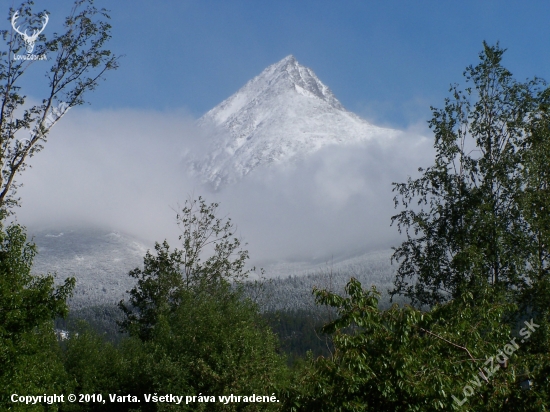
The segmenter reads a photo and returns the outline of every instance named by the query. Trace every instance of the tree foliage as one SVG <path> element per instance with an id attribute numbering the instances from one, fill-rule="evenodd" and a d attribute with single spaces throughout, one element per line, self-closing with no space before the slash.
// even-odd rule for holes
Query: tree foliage
<path id="1" fill-rule="evenodd" d="M 455 410 L 498 411 L 544 411 L 550 402 L 548 371 L 550 366 L 549 299 L 548 274 L 549 216 L 548 167 L 550 163 L 549 92 L 544 81 L 536 79 L 518 83 L 501 63 L 504 52 L 499 46 L 484 45 L 478 66 L 468 66 L 464 74 L 468 85 L 463 89 L 454 84 L 443 109 L 434 109 L 430 126 L 434 132 L 436 155 L 434 166 L 419 170 L 421 177 L 394 184 L 395 204 L 404 208 L 391 219 L 407 239 L 394 250 L 393 261 L 399 262 L 393 295 L 404 295 L 424 310 L 409 306 L 379 310 L 377 290 L 367 291 L 353 278 L 346 287 L 346 297 L 325 290 L 314 290 L 317 302 L 338 309 L 338 318 L 324 327 L 325 332 L 331 334 L 335 350 L 331 357 L 313 358 L 289 389 L 286 408 L 297 411 L 422 411 Z"/>
<path id="2" fill-rule="evenodd" d="M 457 85 L 451 86 L 452 97 L 446 99 L 444 109 L 433 108 L 433 118 L 429 123 L 435 135 L 436 158 L 433 166 L 419 170 L 422 174 L 420 178 L 394 184 L 395 205 L 405 208 L 391 219 L 408 238 L 394 251 L 393 259 L 399 263 L 393 294 L 405 295 L 417 303 L 431 305 L 454 298 L 468 291 L 475 294 L 486 289 L 486 285 L 512 293 L 516 298 L 540 276 L 547 278 L 548 264 L 548 241 L 546 205 L 548 201 L 546 187 L 548 159 L 548 95 L 544 81 L 536 78 L 522 83 L 513 79 L 512 74 L 501 65 L 504 49 L 485 44 L 478 65 L 468 67 L 464 73 L 467 87 L 462 89 Z M 537 275 L 529 268 L 537 268 Z"/>
<path id="3" fill-rule="evenodd" d="M 12 207 L 18 204 L 16 176 L 25 170 L 28 159 L 42 150 L 51 129 L 70 108 L 84 103 L 85 94 L 96 87 L 106 72 L 117 67 L 117 58 L 104 46 L 110 37 L 110 26 L 106 21 L 109 17 L 105 11 L 94 8 L 92 0 L 77 0 L 64 24 L 64 32 L 47 37 L 40 33 L 32 48 L 15 30 L 0 30 L 0 35 L 7 46 L 0 54 L 0 366 L 0 410 L 57 410 L 57 405 L 46 406 L 44 402 L 33 405 L 12 403 L 8 396 L 12 394 L 29 395 L 60 394 L 65 392 L 66 377 L 54 329 L 54 319 L 58 316 L 65 316 L 68 310 L 66 302 L 74 287 L 74 278 L 67 279 L 61 286 L 55 286 L 53 275 L 36 276 L 30 273 L 37 247 L 27 242 L 24 228 L 16 224 L 5 226 Z M 33 66 L 45 67 L 47 93 L 38 103 L 30 104 L 25 93 L 24 76 Z M 32 1 L 26 1 L 16 10 L 10 8 L 10 17 L 17 20 L 17 27 L 26 26 L 28 30 L 36 29 L 37 19 L 42 21 L 47 11 L 35 17 Z"/>
<path id="4" fill-rule="evenodd" d="M 145 350 L 150 356 L 149 361 L 139 367 L 147 367 L 147 376 L 150 381 L 148 390 L 161 392 L 198 394 L 218 396 L 222 395 L 271 394 L 278 391 L 285 378 L 285 367 L 284 360 L 276 351 L 276 338 L 261 318 L 255 305 L 230 289 L 229 285 L 219 287 L 226 289 L 213 295 L 207 292 L 193 293 L 186 290 L 178 308 L 166 317 L 161 317 L 154 329 L 154 335 L 152 339 L 144 343 Z M 238 403 L 223 405 L 219 403 L 214 407 L 203 404 L 195 403 L 188 406 L 188 410 L 247 411 L 279 410 L 279 404 L 261 405 Z M 159 406 L 159 410 L 168 410 L 168 407 Z"/>
<path id="5" fill-rule="evenodd" d="M 155 244 L 156 256 L 148 251 L 144 259 L 144 269 L 136 268 L 128 274 L 137 279 L 137 285 L 129 293 L 130 297 L 128 303 L 121 301 L 119 306 L 127 316 L 122 323 L 123 329 L 145 340 L 150 339 L 152 327 L 157 324 L 160 316 L 174 311 L 181 305 L 183 292 L 201 293 L 207 290 L 212 294 L 224 289 L 227 282 L 240 282 L 248 276 L 249 271 L 244 269 L 248 256 L 248 251 L 242 249 L 240 240 L 234 236 L 234 227 L 230 219 L 216 217 L 218 203 L 207 205 L 203 198 L 199 196 L 198 200 L 190 199 L 186 201 L 181 213 L 177 214 L 177 223 L 182 233 L 179 238 L 183 248 L 171 251 L 167 241 Z"/>
<path id="6" fill-rule="evenodd" d="M 65 301 L 70 295 L 74 286 L 74 278 L 68 279 L 60 286 L 55 287 L 53 275 L 39 276 L 31 275 L 32 262 L 36 252 L 36 246 L 27 242 L 24 230 L 21 226 L 13 224 L 5 228 L 0 222 L 0 365 L 0 409 L 10 409 L 19 407 L 10 402 L 8 396 L 14 393 L 28 394 L 61 393 L 64 383 L 64 373 L 53 327 L 54 317 L 66 315 L 68 309 Z"/>
<path id="7" fill-rule="evenodd" d="M 132 357 L 123 355 L 124 351 L 120 348 L 115 347 L 112 343 L 105 341 L 103 337 L 92 330 L 89 326 L 83 323 L 72 331 L 68 340 L 64 342 L 63 359 L 65 370 L 68 378 L 66 388 L 68 392 L 79 394 L 103 394 L 106 399 L 109 393 L 120 395 L 127 394 L 129 377 L 130 361 Z M 129 410 L 128 406 L 110 402 L 103 404 L 98 402 L 74 403 L 67 402 L 61 406 L 61 410 L 70 412 L 77 411 L 122 411 Z"/>
<path id="8" fill-rule="evenodd" d="M 324 327 L 324 331 L 332 335 L 335 351 L 331 357 L 311 359 L 309 367 L 296 379 L 288 393 L 286 408 L 293 411 L 447 411 L 451 410 L 504 411 L 540 411 L 549 401 L 547 370 L 550 359 L 547 354 L 533 356 L 522 349 L 521 336 L 514 337 L 510 327 L 502 320 L 510 305 L 495 295 L 491 299 L 479 300 L 469 293 L 425 312 L 409 306 L 401 307 L 396 306 L 384 311 L 378 308 L 379 292 L 364 290 L 358 281 L 351 279 L 346 288 L 347 296 L 341 296 L 325 290 L 314 291 L 318 303 L 337 308 L 339 317 Z M 520 384 L 529 377 L 535 382 L 534 391 L 523 391 Z M 503 351 L 512 351 L 512 355 L 506 355 Z M 492 293 L 487 291 L 486 298 Z"/>
<path id="9" fill-rule="evenodd" d="M 16 176 L 23 171 L 27 165 L 27 159 L 42 150 L 51 129 L 71 107 L 83 104 L 85 95 L 89 91 L 94 90 L 106 72 L 117 68 L 118 60 L 105 46 L 110 37 L 111 26 L 107 23 L 109 17 L 105 9 L 99 10 L 93 6 L 93 0 L 77 0 L 69 15 L 65 20 L 63 33 L 54 33 L 50 39 L 43 33 L 38 37 L 34 50 L 37 55 L 48 57 L 46 61 L 17 59 L 13 57 L 25 49 L 25 43 L 21 37 L 12 30 L 1 30 L 0 35 L 6 43 L 6 49 L 0 53 L 0 188 L 0 207 L 5 210 L 17 204 L 18 199 L 15 195 L 17 187 Z M 46 67 L 47 93 L 40 103 L 29 106 L 22 84 L 22 78 L 33 65 L 42 65 Z M 27 1 L 16 10 L 10 8 L 10 16 L 18 11 L 19 19 L 27 19 L 32 28 L 34 19 L 31 1 Z M 45 10 L 41 16 L 49 13 Z"/>
<path id="10" fill-rule="evenodd" d="M 141 348 L 142 358 L 138 369 L 145 371 L 136 382 L 140 387 L 134 391 L 198 394 L 213 396 L 236 394 L 274 393 L 285 378 L 285 361 L 276 351 L 276 338 L 262 318 L 256 305 L 244 295 L 238 283 L 247 277 L 248 272 L 245 268 L 248 252 L 240 247 L 240 240 L 234 237 L 234 229 L 230 220 L 216 217 L 217 203 L 207 205 L 201 197 L 197 200 L 188 200 L 177 218 L 181 231 L 182 250 L 171 250 L 167 242 L 155 245 L 156 254 L 148 252 L 144 259 L 144 267 L 131 271 L 129 275 L 137 279 L 137 284 L 130 292 L 129 303 L 121 301 L 120 306 L 126 317 L 121 326 Z M 278 404 L 256 406 L 252 404 L 238 403 L 224 405 L 219 403 L 213 408 L 205 404 L 190 404 L 185 410 L 209 410 L 246 411 L 279 409 Z M 153 410 L 165 410 L 165 405 L 159 405 Z"/>

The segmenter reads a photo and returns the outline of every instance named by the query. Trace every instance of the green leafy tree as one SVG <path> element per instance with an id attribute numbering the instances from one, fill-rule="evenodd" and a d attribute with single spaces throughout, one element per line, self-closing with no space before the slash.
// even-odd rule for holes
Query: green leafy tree
<path id="1" fill-rule="evenodd" d="M 550 360 L 547 354 L 531 355 L 522 348 L 521 336 L 514 337 L 510 327 L 502 321 L 505 314 L 511 310 L 510 305 L 488 290 L 484 299 L 475 299 L 471 292 L 425 312 L 409 306 L 380 310 L 378 306 L 379 292 L 366 290 L 353 278 L 346 287 L 347 296 L 341 296 L 325 290 L 314 290 L 318 304 L 330 305 L 338 311 L 338 319 L 324 326 L 324 331 L 332 336 L 335 350 L 332 356 L 309 360 L 310 365 L 297 377 L 287 394 L 285 408 L 292 411 L 392 411 L 447 411 L 454 410 L 471 411 L 543 411 L 550 400 L 547 372 Z M 529 376 L 535 383 L 534 390 L 522 390 L 521 384 Z"/>
<path id="2" fill-rule="evenodd" d="M 77 0 L 65 22 L 63 32 L 46 38 L 47 30 L 36 38 L 33 46 L 20 34 L 42 29 L 48 19 L 47 10 L 35 16 L 32 9 L 33 1 L 24 2 L 17 10 L 10 9 L 11 30 L 1 30 L 0 35 L 7 46 L 0 54 L 0 366 L 0 410 L 57 410 L 57 405 L 47 405 L 43 402 L 32 406 L 11 402 L 7 396 L 13 394 L 28 395 L 61 394 L 66 383 L 53 323 L 55 318 L 67 314 L 67 300 L 74 286 L 74 278 L 68 279 L 60 286 L 55 286 L 53 275 L 35 276 L 31 274 L 32 261 L 36 253 L 35 246 L 27 242 L 24 228 L 16 224 L 6 225 L 7 217 L 18 203 L 16 191 L 20 185 L 15 179 L 27 166 L 28 159 L 42 150 L 51 129 L 71 107 L 83 104 L 86 93 L 94 89 L 107 71 L 117 67 L 117 58 L 104 47 L 110 36 L 110 26 L 106 21 L 109 17 L 104 10 L 95 9 L 91 0 Z M 45 68 L 47 92 L 38 104 L 29 104 L 25 92 L 24 76 L 33 65 Z"/>
<path id="3" fill-rule="evenodd" d="M 547 179 L 540 169 L 548 158 L 547 115 L 542 112 L 548 105 L 548 95 L 543 80 L 535 79 L 522 83 L 515 81 L 510 72 L 501 65 L 504 50 L 497 46 L 484 45 L 478 66 L 468 66 L 464 74 L 468 86 L 462 90 L 457 84 L 451 87 L 452 97 L 446 99 L 444 109 L 433 108 L 433 119 L 429 122 L 435 136 L 436 157 L 434 166 L 419 170 L 422 174 L 420 178 L 394 184 L 395 204 L 404 209 L 391 220 L 408 237 L 394 252 L 393 259 L 399 263 L 393 294 L 405 295 L 415 303 L 431 305 L 454 298 L 465 292 L 481 293 L 487 286 L 509 292 L 511 298 L 519 302 L 521 293 L 534 278 L 535 272 L 525 270 L 531 266 L 547 271 L 547 238 L 542 237 L 547 218 L 540 208 L 547 198 L 537 179 Z M 533 194 L 525 197 L 526 189 L 534 190 Z M 536 246 L 546 251 L 535 253 Z"/>
<path id="4" fill-rule="evenodd" d="M 143 340 L 148 340 L 152 338 L 154 328 L 161 316 L 169 313 L 179 306 L 181 298 L 181 292 L 183 288 L 183 281 L 180 270 L 182 252 L 178 250 L 171 251 L 168 244 L 165 240 L 162 245 L 157 243 L 155 245 L 156 257 L 149 250 L 144 258 L 144 269 L 138 268 L 131 271 L 128 275 L 137 279 L 137 285 L 129 293 L 130 297 L 128 305 L 124 300 L 118 305 L 125 315 L 124 321 L 120 322 L 123 331 L 128 332 L 132 336 L 136 336 Z"/>
<path id="5" fill-rule="evenodd" d="M 108 342 L 105 337 L 97 333 L 86 322 L 82 321 L 70 333 L 68 339 L 62 342 L 63 347 L 63 361 L 68 380 L 66 392 L 78 394 L 101 394 L 106 403 L 104 404 L 96 399 L 89 402 L 64 403 L 60 405 L 60 410 L 69 412 L 84 411 L 127 411 L 135 406 L 130 403 L 111 403 L 108 398 L 109 394 L 122 396 L 130 394 L 132 389 L 139 390 L 138 383 L 144 380 L 134 373 L 139 369 L 138 363 L 143 370 L 145 355 L 133 341 L 125 341 L 118 345 Z M 136 394 L 142 397 L 143 392 Z"/>
<path id="6" fill-rule="evenodd" d="M 55 287 L 53 276 L 31 276 L 32 261 L 36 253 L 36 247 L 26 241 L 26 234 L 21 226 L 13 224 L 5 228 L 0 223 L 0 365 L 0 410 L 42 410 L 43 404 L 33 407 L 11 403 L 9 396 L 14 393 L 25 395 L 39 395 L 63 392 L 64 374 L 53 326 L 55 317 L 67 315 L 66 300 L 70 295 L 74 286 L 74 278 L 67 279 L 63 285 Z"/>
<path id="7" fill-rule="evenodd" d="M 179 238 L 183 249 L 171 251 L 167 242 L 155 244 L 156 256 L 148 251 L 144 259 L 144 269 L 137 268 L 130 272 L 130 276 L 137 279 L 137 286 L 130 291 L 129 303 L 121 301 L 119 306 L 127 316 L 122 323 L 123 329 L 145 340 L 151 337 L 151 328 L 157 324 L 160 315 L 169 313 L 180 306 L 182 291 L 202 292 L 207 290 L 214 293 L 227 282 L 239 282 L 247 278 L 249 271 L 244 269 L 248 256 L 248 251 L 242 249 L 240 240 L 234 236 L 234 226 L 229 218 L 223 219 L 216 216 L 218 203 L 207 204 L 200 196 L 198 200 L 190 199 L 186 201 L 181 213 L 177 214 L 177 223 L 182 233 Z"/>
<path id="8" fill-rule="evenodd" d="M 548 111 L 550 104 L 550 89 L 547 89 L 537 97 L 538 111 L 532 113 L 530 119 L 530 129 L 523 142 L 521 157 L 523 189 L 518 200 L 522 211 L 522 215 L 529 227 L 527 241 L 524 246 L 528 254 L 528 260 L 525 269 L 526 282 L 522 286 L 520 299 L 522 311 L 538 316 L 541 329 L 533 341 L 533 349 L 542 353 L 548 353 L 550 349 L 544 342 L 550 342 L 550 309 L 548 303 L 550 299 L 550 170 L 550 115 Z"/>
<path id="9" fill-rule="evenodd" d="M 255 305 L 231 289 L 230 285 L 221 286 L 215 295 L 208 292 L 195 293 L 184 291 L 179 307 L 166 317 L 162 317 L 154 329 L 154 337 L 145 343 L 144 347 L 151 356 L 146 366 L 151 384 L 149 390 L 216 396 L 216 406 L 198 403 L 189 404 L 185 410 L 248 411 L 280 410 L 280 404 L 231 403 L 224 405 L 218 402 L 218 395 L 230 395 L 249 396 L 253 394 L 271 395 L 279 392 L 285 381 L 286 372 L 284 358 L 276 352 L 277 339 L 260 316 Z M 158 410 L 170 410 L 159 404 Z"/>
<path id="10" fill-rule="evenodd" d="M 501 64 L 504 50 L 484 44 L 479 65 L 466 68 L 465 77 L 470 86 L 462 90 L 456 85 L 451 88 L 452 98 L 446 99 L 444 110 L 434 109 L 430 126 L 435 132 L 436 164 L 420 171 L 422 177 L 395 185 L 395 203 L 405 209 L 392 219 L 407 238 L 392 256 L 399 264 L 393 295 L 404 295 L 428 311 L 395 305 L 387 311 L 378 310 L 378 292 L 365 291 L 353 278 L 346 288 L 347 296 L 316 290 L 317 302 L 337 308 L 340 317 L 323 328 L 332 336 L 335 350 L 331 357 L 310 360 L 310 367 L 300 374 L 288 393 L 287 408 L 291 410 L 364 411 L 376 410 L 403 411 L 469 410 L 484 411 L 544 411 L 549 402 L 548 381 L 549 356 L 548 309 L 548 162 L 550 158 L 547 108 L 549 93 L 544 82 L 538 79 L 519 84 Z M 527 317 L 533 337 L 525 338 L 525 327 L 510 321 L 510 313 Z M 503 360 L 493 375 L 486 370 L 491 358 Z M 502 351 L 510 352 L 506 363 Z M 530 383 L 531 390 L 521 389 Z"/>
<path id="11" fill-rule="evenodd" d="M 70 108 L 84 103 L 85 94 L 95 88 L 106 72 L 117 68 L 117 58 L 104 46 L 110 38 L 110 26 L 107 22 L 109 17 L 105 9 L 98 10 L 93 5 L 93 0 L 77 0 L 65 21 L 63 33 L 55 33 L 48 39 L 44 33 L 39 35 L 35 43 L 34 52 L 36 56 L 44 56 L 48 61 L 15 59 L 15 55 L 28 56 L 25 51 L 26 45 L 21 36 L 13 30 L 1 30 L 0 35 L 6 43 L 6 47 L 0 54 L 0 206 L 4 211 L 17 204 L 16 190 L 18 186 L 15 178 L 27 167 L 27 160 L 41 150 L 52 128 Z M 23 89 L 22 77 L 35 65 L 44 65 L 47 82 L 47 93 L 40 103 L 29 106 Z M 10 16 L 15 19 L 15 27 L 25 25 L 25 19 L 31 28 L 39 29 L 48 13 L 44 11 L 38 16 L 33 15 L 33 1 L 27 1 L 16 10 L 10 8 Z"/>
<path id="12" fill-rule="evenodd" d="M 284 359 L 276 351 L 277 340 L 259 313 L 257 306 L 245 296 L 240 284 L 249 274 L 245 268 L 248 252 L 240 247 L 240 240 L 234 236 L 234 227 L 230 220 L 216 217 L 218 203 L 207 205 L 201 197 L 197 200 L 188 200 L 178 216 L 181 233 L 182 250 L 171 250 L 167 242 L 155 245 L 156 254 L 148 252 L 144 259 L 144 267 L 133 270 L 129 275 L 137 279 L 137 284 L 130 292 L 129 303 L 121 301 L 120 306 L 126 317 L 121 326 L 134 340 L 139 339 L 146 355 L 138 366 L 141 371 L 146 371 L 136 383 L 140 389 L 133 389 L 134 394 L 140 390 L 213 396 L 232 395 L 249 396 L 253 394 L 272 394 L 284 384 L 286 373 Z M 232 411 L 279 410 L 280 403 L 265 404 L 231 403 L 224 405 L 216 399 L 216 405 L 196 403 L 182 406 L 182 410 L 209 410 Z M 168 410 L 169 406 L 158 404 L 153 410 Z M 141 405 L 144 411 L 150 406 Z"/>

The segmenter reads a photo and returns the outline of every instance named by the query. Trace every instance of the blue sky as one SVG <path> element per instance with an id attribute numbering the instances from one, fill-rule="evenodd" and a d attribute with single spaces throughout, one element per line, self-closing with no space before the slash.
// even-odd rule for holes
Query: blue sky
<path id="1" fill-rule="evenodd" d="M 87 98 L 95 109 L 129 108 L 162 111 L 182 107 L 197 117 L 228 97 L 264 68 L 293 53 L 299 62 L 313 69 L 321 80 L 330 87 L 345 107 L 376 123 L 401 128 L 427 120 L 430 115 L 429 105 L 442 106 L 450 83 L 460 81 L 465 67 L 476 62 L 483 40 L 494 44 L 497 40 L 506 49 L 505 64 L 519 80 L 536 75 L 550 80 L 550 27 L 548 20 L 550 5 L 547 1 L 395 1 L 296 1 L 124 0 L 96 0 L 96 6 L 111 9 L 113 32 L 111 50 L 124 56 L 116 73 L 110 73 L 107 82 Z M 50 29 L 54 30 L 73 2 L 36 0 L 36 10 L 48 9 L 50 13 Z M 4 1 L 0 2 L 6 11 L 13 1 Z"/>

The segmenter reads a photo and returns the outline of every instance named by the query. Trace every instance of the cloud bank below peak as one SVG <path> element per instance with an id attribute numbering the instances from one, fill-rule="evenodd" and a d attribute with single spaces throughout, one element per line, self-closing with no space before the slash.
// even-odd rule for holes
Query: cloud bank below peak
<path id="1" fill-rule="evenodd" d="M 322 260 L 334 255 L 349 255 L 388 247 L 398 241 L 397 230 L 390 227 L 390 217 L 394 214 L 391 187 L 393 181 L 404 181 L 421 166 L 429 165 L 432 158 L 431 141 L 414 132 L 401 132 L 389 142 L 366 141 L 351 145 L 329 145 L 296 162 L 260 167 L 236 183 L 215 191 L 189 175 L 184 160 L 186 153 L 204 151 L 210 142 L 204 131 L 196 126 L 196 120 L 182 109 L 166 113 L 128 110 L 99 111 L 76 109 L 68 113 L 52 132 L 43 151 L 30 160 L 32 167 L 19 178 L 25 184 L 19 191 L 23 206 L 17 210 L 18 221 L 31 227 L 63 228 L 69 225 L 107 227 L 135 235 L 151 242 L 168 238 L 173 246 L 177 246 L 176 209 L 190 196 L 203 196 L 207 202 L 220 202 L 220 214 L 230 216 L 238 227 L 238 233 L 248 245 L 254 263 L 287 260 Z"/>

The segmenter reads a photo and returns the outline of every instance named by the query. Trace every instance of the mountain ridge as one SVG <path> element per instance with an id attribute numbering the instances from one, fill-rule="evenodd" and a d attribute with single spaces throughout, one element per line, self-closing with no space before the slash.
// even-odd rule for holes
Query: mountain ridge
<path id="1" fill-rule="evenodd" d="M 318 79 L 313 70 L 299 64 L 292 54 L 266 68 L 260 74 L 249 81 L 238 91 L 202 116 L 198 121 L 199 126 L 213 130 L 210 140 L 208 153 L 204 158 L 191 160 L 191 169 L 216 187 L 239 180 L 258 167 L 300 159 L 328 145 L 360 143 L 375 138 L 382 140 L 390 139 L 397 134 L 396 130 L 383 128 L 373 125 L 352 112 L 346 110 L 327 86 Z"/>

